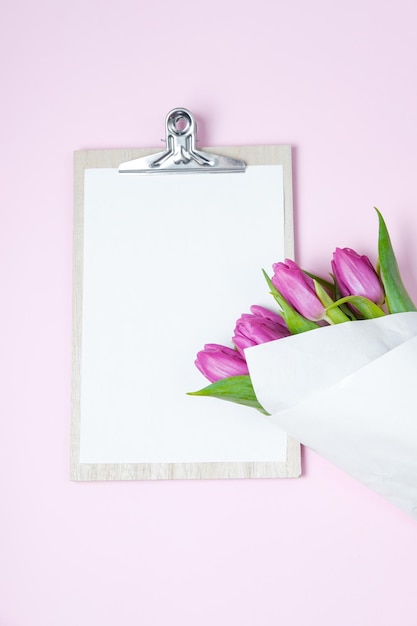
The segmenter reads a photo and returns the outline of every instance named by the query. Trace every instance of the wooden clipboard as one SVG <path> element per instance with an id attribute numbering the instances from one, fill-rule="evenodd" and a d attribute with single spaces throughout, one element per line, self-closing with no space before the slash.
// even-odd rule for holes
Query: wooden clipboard
<path id="1" fill-rule="evenodd" d="M 214 399 L 186 396 L 186 392 L 209 384 L 194 367 L 195 355 L 202 343 L 229 343 L 236 319 L 253 304 L 275 307 L 257 262 L 270 265 L 284 257 L 293 257 L 293 231 L 291 153 L 290 146 L 252 146 L 203 149 L 208 153 L 244 160 L 247 167 L 245 174 L 189 174 L 178 176 L 160 173 L 147 177 L 119 174 L 119 164 L 154 154 L 156 149 L 75 151 L 74 162 L 73 366 L 72 371 L 71 480 L 128 480 L 293 477 L 300 476 L 300 445 L 280 432 L 255 410 Z M 274 219 L 275 192 L 281 204 Z M 231 273 L 226 280 L 226 288 L 220 284 L 231 265 Z"/>

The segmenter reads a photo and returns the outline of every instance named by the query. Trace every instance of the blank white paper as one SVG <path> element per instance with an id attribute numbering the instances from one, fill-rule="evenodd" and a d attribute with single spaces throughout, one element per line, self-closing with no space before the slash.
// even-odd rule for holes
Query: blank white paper
<path id="1" fill-rule="evenodd" d="M 210 384 L 193 365 L 196 355 L 206 342 L 230 345 L 236 320 L 254 303 L 276 309 L 261 271 L 263 267 L 270 273 L 272 264 L 284 258 L 284 206 L 282 166 L 249 166 L 244 174 L 207 174 L 148 176 L 120 175 L 116 169 L 89 169 L 85 174 L 82 329 L 80 463 L 281 462 L 286 460 L 287 439 L 285 434 L 262 417 L 256 410 L 211 398 L 192 397 L 185 394 Z"/>

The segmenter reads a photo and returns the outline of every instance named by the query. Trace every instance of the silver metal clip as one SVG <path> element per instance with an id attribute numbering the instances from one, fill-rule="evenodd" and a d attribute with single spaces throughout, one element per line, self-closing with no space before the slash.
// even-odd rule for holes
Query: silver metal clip
<path id="1" fill-rule="evenodd" d="M 169 112 L 166 118 L 166 151 L 122 163 L 119 167 L 119 173 L 147 174 L 154 173 L 205 173 L 221 173 L 244 172 L 246 167 L 243 161 L 196 150 L 196 140 L 197 126 L 194 117 L 186 108 L 176 108 Z"/>

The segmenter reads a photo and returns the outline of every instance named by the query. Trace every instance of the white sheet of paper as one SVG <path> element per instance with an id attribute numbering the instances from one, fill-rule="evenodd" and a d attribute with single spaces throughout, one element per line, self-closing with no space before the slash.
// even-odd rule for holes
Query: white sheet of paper
<path id="1" fill-rule="evenodd" d="M 268 419 L 300 441 L 411 515 L 417 518 L 417 396 L 415 384 L 417 379 L 417 312 L 392 315 L 377 319 L 343 324 L 306 333 L 291 338 L 245 350 L 251 375 L 258 399 L 272 415 Z M 299 366 L 294 375 L 286 376 L 280 364 L 292 352 L 292 367 L 297 361 Z"/>
<path id="2" fill-rule="evenodd" d="M 81 426 L 80 463 L 105 463 L 286 461 L 287 436 L 252 409 L 214 399 L 187 396 L 185 392 L 197 390 L 209 384 L 194 366 L 195 354 L 207 343 L 230 344 L 235 322 L 253 303 L 275 308 L 262 274 L 262 268 L 270 270 L 272 263 L 284 257 L 283 175 L 281 166 L 251 166 L 244 174 L 151 176 L 144 177 L 120 175 L 115 169 L 89 169 L 85 177 L 83 312 L 81 376 Z"/>

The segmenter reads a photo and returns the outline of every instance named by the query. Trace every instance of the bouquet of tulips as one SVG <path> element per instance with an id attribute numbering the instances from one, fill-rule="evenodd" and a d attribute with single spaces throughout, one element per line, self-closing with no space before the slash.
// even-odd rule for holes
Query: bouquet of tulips
<path id="1" fill-rule="evenodd" d="M 334 250 L 329 280 L 302 270 L 293 260 L 275 263 L 271 277 L 264 271 L 269 290 L 278 306 L 274 311 L 255 305 L 236 322 L 231 347 L 208 343 L 197 355 L 196 366 L 211 384 L 191 394 L 209 396 L 253 407 L 276 425 L 417 518 L 417 400 L 413 389 L 417 378 L 417 311 L 402 281 L 386 225 L 378 210 L 379 227 L 377 268 L 373 267 L 369 259 L 349 248 Z"/>

